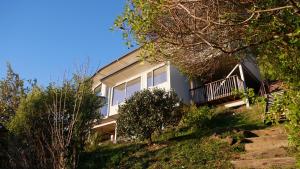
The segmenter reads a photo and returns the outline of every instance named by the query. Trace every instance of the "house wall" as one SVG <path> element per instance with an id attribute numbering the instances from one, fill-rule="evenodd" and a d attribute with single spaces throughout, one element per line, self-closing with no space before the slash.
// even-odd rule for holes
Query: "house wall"
<path id="1" fill-rule="evenodd" d="M 185 104 L 189 104 L 191 100 L 189 89 L 190 89 L 190 82 L 188 78 L 181 73 L 180 73 L 178 69 L 172 65 L 170 65 L 171 87 L 178 95 L 182 100 Z"/>
<path id="2" fill-rule="evenodd" d="M 258 81 L 260 81 L 260 79 L 261 79 L 258 65 L 257 65 L 254 57 L 250 55 L 248 56 L 244 59 L 242 63 L 243 63 L 243 64 Z"/>

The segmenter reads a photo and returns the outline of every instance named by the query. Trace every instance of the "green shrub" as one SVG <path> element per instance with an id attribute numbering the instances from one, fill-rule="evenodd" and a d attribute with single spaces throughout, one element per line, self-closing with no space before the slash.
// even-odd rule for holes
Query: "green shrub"
<path id="1" fill-rule="evenodd" d="M 293 89 L 294 90 L 286 90 L 286 92 L 282 95 L 276 95 L 272 106 L 269 113 L 266 116 L 266 120 L 275 124 L 279 123 L 280 117 L 282 114 L 286 115 L 287 120 L 286 125 L 286 126 L 288 130 L 290 144 L 299 151 L 300 149 L 300 97 L 300 92 Z M 300 153 L 297 154 L 298 158 L 298 165 L 300 168 Z"/>
<path id="2" fill-rule="evenodd" d="M 152 134 L 157 131 L 161 131 L 163 127 L 172 126 L 178 124 L 181 118 L 182 105 L 180 101 L 175 92 L 172 91 L 168 92 L 162 89 L 158 89 L 154 88 L 156 89 L 150 90 L 146 89 L 140 92 L 136 92 L 132 97 L 126 100 L 124 104 L 119 107 L 119 117 L 117 121 L 118 127 L 118 134 L 133 138 L 137 138 L 143 140 L 147 139 L 149 144 L 153 143 L 152 142 Z"/>
<path id="3" fill-rule="evenodd" d="M 300 92 L 298 91 L 289 91 L 287 94 L 286 101 L 290 104 L 285 104 L 286 109 L 286 114 L 289 121 L 287 124 L 287 127 L 289 135 L 289 140 L 292 144 L 297 150 L 297 166 L 300 167 L 300 124 Z"/>
<path id="4" fill-rule="evenodd" d="M 244 100 L 244 102 L 247 98 L 249 102 L 251 104 L 264 104 L 266 103 L 266 99 L 265 97 L 256 95 L 254 89 L 252 88 L 246 88 L 246 90 L 235 90 L 234 93 L 235 96 L 240 98 Z"/>
<path id="5" fill-rule="evenodd" d="M 199 128 L 206 127 L 211 119 L 212 119 L 214 112 L 215 111 L 211 108 L 207 106 L 205 106 L 198 108 L 194 105 L 192 105 L 187 111 L 184 115 L 182 119 L 182 122 L 184 126 L 189 127 L 195 127 Z"/>
<path id="6" fill-rule="evenodd" d="M 273 104 L 270 108 L 269 112 L 266 112 L 265 118 L 265 122 L 268 124 L 269 123 L 274 124 L 278 124 L 281 118 L 281 116 L 286 114 L 287 113 L 288 103 L 289 105 L 288 96 L 286 93 L 283 95 L 278 95 L 280 94 L 275 95 L 274 99 Z"/>

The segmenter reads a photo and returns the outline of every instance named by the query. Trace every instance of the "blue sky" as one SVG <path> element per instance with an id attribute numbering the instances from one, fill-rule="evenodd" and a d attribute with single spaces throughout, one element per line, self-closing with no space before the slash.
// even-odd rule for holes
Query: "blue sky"
<path id="1" fill-rule="evenodd" d="M 80 65 L 89 61 L 91 72 L 95 71 L 100 67 L 125 54 L 134 49 L 128 49 L 125 45 L 120 31 L 111 31 L 110 28 L 113 24 L 115 18 L 122 13 L 125 2 L 125 0 L 0 0 L 0 78 L 4 77 L 6 69 L 6 63 L 10 62 L 16 72 L 20 74 L 23 79 L 32 79 L 36 78 L 40 84 L 45 85 L 52 81 L 56 81 L 62 78 L 65 72 L 72 72 L 76 67 L 76 65 Z"/>

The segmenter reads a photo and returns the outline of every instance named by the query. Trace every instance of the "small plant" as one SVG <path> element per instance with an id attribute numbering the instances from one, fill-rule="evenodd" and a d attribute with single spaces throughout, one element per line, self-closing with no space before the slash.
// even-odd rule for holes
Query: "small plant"
<path id="1" fill-rule="evenodd" d="M 266 102 L 266 101 L 265 97 L 259 96 L 256 95 L 254 89 L 252 88 L 246 88 L 246 90 L 236 90 L 234 91 L 234 95 L 237 97 L 239 97 L 244 100 L 248 99 L 249 103 L 252 104 L 265 104 Z"/>
<path id="2" fill-rule="evenodd" d="M 187 127 L 192 127 L 201 128 L 207 126 L 210 120 L 212 119 L 214 111 L 210 107 L 206 106 L 201 106 L 203 107 L 198 108 L 194 105 L 192 105 L 187 111 L 183 117 L 182 120 L 183 125 L 184 125 Z"/>
<path id="3" fill-rule="evenodd" d="M 156 89 L 150 90 L 146 89 L 136 93 L 130 98 L 126 100 L 124 104 L 119 107 L 119 117 L 117 122 L 118 126 L 118 133 L 125 136 L 133 138 L 137 138 L 143 140 L 148 140 L 148 144 L 152 144 L 152 134 L 155 132 L 160 131 L 164 128 L 169 126 L 176 125 L 180 121 L 181 117 L 182 105 L 180 101 L 175 92 L 172 91 L 168 92 L 162 89 Z"/>
<path id="4" fill-rule="evenodd" d="M 286 94 L 282 95 L 277 95 L 279 94 L 275 95 L 272 106 L 270 108 L 269 113 L 268 111 L 265 115 L 265 121 L 266 123 L 277 124 L 280 122 L 282 116 L 286 116 L 285 115 L 288 111 L 288 101 L 287 96 Z"/>

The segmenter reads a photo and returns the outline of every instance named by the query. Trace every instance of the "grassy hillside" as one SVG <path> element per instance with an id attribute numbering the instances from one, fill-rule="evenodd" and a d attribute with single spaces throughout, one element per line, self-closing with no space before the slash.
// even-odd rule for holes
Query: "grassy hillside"
<path id="1" fill-rule="evenodd" d="M 162 133 L 155 135 L 155 144 L 150 146 L 143 142 L 123 143 L 116 144 L 106 143 L 96 146 L 90 146 L 85 153 L 81 155 L 80 168 L 90 169 L 113 168 L 150 168 L 157 169 L 161 168 L 165 169 L 172 168 L 231 168 L 230 159 L 234 158 L 235 155 L 243 150 L 243 143 L 239 142 L 243 136 L 241 131 L 246 130 L 257 129 L 267 127 L 262 123 L 261 116 L 261 111 L 260 107 L 254 106 L 250 110 L 243 108 L 234 110 L 214 109 L 214 114 L 206 123 L 206 125 L 200 128 L 196 126 L 189 126 L 182 124 L 179 127 L 171 129 L 167 129 Z"/>

